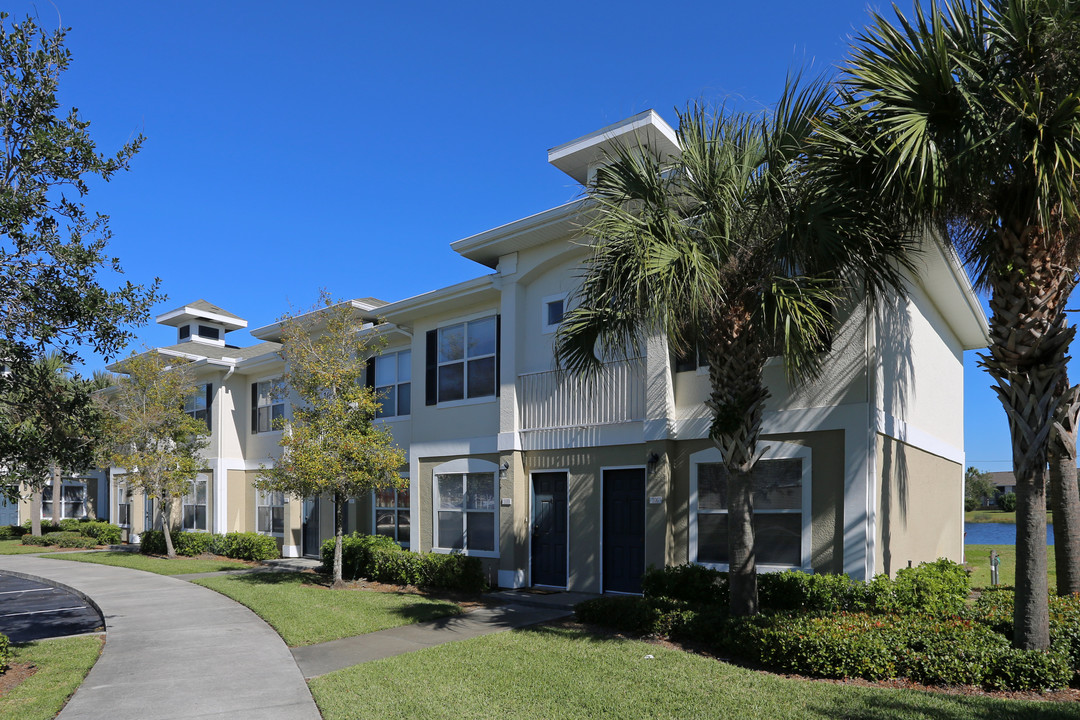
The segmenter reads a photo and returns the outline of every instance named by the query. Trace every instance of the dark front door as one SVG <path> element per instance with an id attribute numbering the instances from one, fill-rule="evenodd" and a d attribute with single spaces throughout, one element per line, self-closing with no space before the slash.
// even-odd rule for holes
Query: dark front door
<path id="1" fill-rule="evenodd" d="M 547 473 L 534 473 L 532 477 L 534 498 L 534 511 L 532 541 L 532 584 L 559 587 L 567 587 L 567 474 L 559 472 Z"/>
<path id="2" fill-rule="evenodd" d="M 320 557 L 320 530 L 319 526 L 320 508 L 320 499 L 316 497 L 303 500 L 303 556 Z"/>
<path id="3" fill-rule="evenodd" d="M 645 514 L 646 472 L 644 468 L 605 470 L 603 474 L 603 545 L 602 556 L 603 592 L 641 593 L 641 579 L 645 569 Z"/>

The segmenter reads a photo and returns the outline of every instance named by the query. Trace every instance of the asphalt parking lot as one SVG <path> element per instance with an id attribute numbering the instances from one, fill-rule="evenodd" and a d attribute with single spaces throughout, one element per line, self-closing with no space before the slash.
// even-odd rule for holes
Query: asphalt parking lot
<path id="1" fill-rule="evenodd" d="M 102 630 L 104 626 L 103 619 L 97 610 L 79 595 L 44 583 L 0 573 L 0 632 L 8 636 L 12 642 L 19 642 L 87 633 Z"/>

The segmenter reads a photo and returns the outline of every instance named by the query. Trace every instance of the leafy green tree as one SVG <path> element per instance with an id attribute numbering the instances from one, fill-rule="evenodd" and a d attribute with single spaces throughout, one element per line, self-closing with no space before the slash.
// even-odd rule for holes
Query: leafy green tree
<path id="1" fill-rule="evenodd" d="M 822 203 L 822 190 L 801 168 L 818 119 L 829 105 L 828 86 L 817 82 L 799 89 L 791 82 L 773 112 L 750 115 L 692 105 L 678 117 L 679 156 L 665 160 L 647 146 L 617 148 L 587 188 L 591 219 L 582 232 L 593 243 L 593 253 L 556 338 L 556 355 L 564 368 L 585 372 L 598 368 L 603 358 L 623 355 L 639 347 L 653 334 L 663 335 L 674 352 L 687 355 L 697 351 L 708 367 L 711 391 L 706 403 L 713 416 L 708 436 L 721 452 L 728 475 L 728 541 L 732 614 L 747 615 L 758 612 L 751 473 L 763 450 L 759 447 L 763 409 L 769 394 L 762 373 L 768 357 L 782 352 L 790 380 L 813 377 L 826 351 L 839 302 L 899 285 L 906 243 L 893 241 L 884 233 L 861 246 L 836 242 L 830 229 L 843 215 L 851 222 L 861 221 L 859 207 Z"/>
<path id="2" fill-rule="evenodd" d="M 54 499 L 59 497 L 62 471 L 81 472 L 93 466 L 102 431 L 100 414 L 94 404 L 87 402 L 89 392 L 94 389 L 93 383 L 75 375 L 60 354 L 49 353 L 24 369 L 28 382 L 10 385 L 6 389 L 10 394 L 0 404 L 0 416 L 12 438 L 26 447 L 19 458 L 7 467 L 4 478 L 15 483 L 5 487 L 5 494 L 13 501 L 19 497 L 20 490 L 30 492 L 32 534 L 41 535 L 41 501 L 43 488 L 51 482 L 53 495 L 53 520 L 58 523 L 60 505 Z"/>
<path id="3" fill-rule="evenodd" d="M 124 469 L 127 485 L 161 502 L 165 543 L 168 558 L 176 558 L 170 526 L 175 502 L 188 492 L 191 482 L 204 465 L 200 452 L 206 445 L 208 431 L 204 421 L 196 419 L 184 412 L 185 400 L 198 392 L 189 361 L 165 356 L 152 351 L 132 355 L 120 364 L 121 376 L 114 387 L 104 394 L 103 411 L 108 442 L 107 458 L 111 464 Z"/>
<path id="4" fill-rule="evenodd" d="M 1008 416 L 1017 489 L 1017 556 L 1014 642 L 1020 648 L 1039 649 L 1049 647 L 1044 513 L 1047 475 L 1047 448 L 1060 384 L 1065 381 L 1066 353 L 1074 331 L 1065 321 L 1065 304 L 1076 283 L 1080 257 L 1077 170 L 1080 165 L 1080 4 L 1069 0 L 960 0 L 924 10 L 917 2 L 912 20 L 897 12 L 894 23 L 875 13 L 871 27 L 858 37 L 842 79 L 846 101 L 833 126 L 822 133 L 829 140 L 817 155 L 835 165 L 832 186 L 839 195 L 861 197 L 915 232 L 930 227 L 953 241 L 982 288 L 990 291 L 991 344 L 981 361 Z"/>
<path id="5" fill-rule="evenodd" d="M 282 456 L 260 472 L 254 486 L 264 491 L 281 492 L 300 498 L 331 494 L 334 502 L 335 530 L 334 587 L 342 587 L 343 510 L 349 497 L 360 496 L 379 488 L 397 486 L 401 482 L 399 471 L 407 461 L 404 451 L 394 444 L 390 430 L 373 422 L 380 404 L 374 390 L 365 385 L 367 359 L 376 352 L 367 334 L 361 333 L 361 325 L 350 302 L 334 303 L 326 293 L 311 313 L 285 316 L 281 322 L 281 354 L 287 369 L 278 393 L 298 399 L 281 439 Z"/>
<path id="6" fill-rule="evenodd" d="M 14 23 L 6 13 L 0 13 L 0 202 L 0 356 L 8 372 L 0 374 L 0 428 L 0 466 L 28 468 L 64 454 L 64 439 L 51 433 L 27 434 L 11 422 L 22 412 L 14 404 L 29 402 L 42 405 L 56 425 L 78 424 L 91 405 L 87 388 L 77 385 L 60 403 L 44 396 L 50 386 L 40 384 L 33 364 L 51 350 L 69 364 L 77 363 L 85 346 L 106 357 L 115 356 L 131 337 L 126 327 L 146 321 L 151 304 L 158 300 L 156 280 L 148 289 L 126 282 L 111 290 L 102 285 L 101 274 L 121 270 L 117 260 L 105 253 L 110 234 L 107 216 L 89 212 L 82 202 L 92 178 L 108 180 L 117 172 L 125 169 L 143 141 L 139 136 L 110 157 L 98 153 L 89 133 L 89 125 L 74 108 L 62 115 L 57 97 L 60 75 L 68 68 L 70 53 L 64 46 L 66 30 L 44 31 L 30 18 Z M 67 422 L 59 422 L 60 414 L 67 414 Z"/>
<path id="7" fill-rule="evenodd" d="M 976 502 L 976 507 L 981 506 L 985 500 L 993 499 L 996 493 L 996 487 L 993 483 L 989 473 L 981 471 L 973 466 L 969 466 L 966 470 L 965 475 L 965 498 Z"/>

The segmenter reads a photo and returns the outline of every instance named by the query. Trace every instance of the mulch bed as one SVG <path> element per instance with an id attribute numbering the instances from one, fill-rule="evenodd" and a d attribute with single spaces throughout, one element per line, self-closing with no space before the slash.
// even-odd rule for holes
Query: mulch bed
<path id="1" fill-rule="evenodd" d="M 0 696 L 14 688 L 37 672 L 37 667 L 32 663 L 11 663 L 5 673 L 0 676 Z"/>

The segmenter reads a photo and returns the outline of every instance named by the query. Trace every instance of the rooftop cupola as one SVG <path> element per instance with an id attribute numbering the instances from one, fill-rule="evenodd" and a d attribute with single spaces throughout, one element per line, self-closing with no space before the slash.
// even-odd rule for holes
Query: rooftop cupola
<path id="1" fill-rule="evenodd" d="M 178 343 L 192 342 L 220 346 L 225 346 L 225 334 L 230 331 L 247 327 L 247 321 L 204 300 L 201 299 L 160 315 L 155 319 L 157 323 L 178 328 Z"/>
<path id="2" fill-rule="evenodd" d="M 605 164 L 610 154 L 618 147 L 633 147 L 644 145 L 664 158 L 676 155 L 681 151 L 675 130 L 662 119 L 654 110 L 650 109 L 571 141 L 550 149 L 548 153 L 548 161 L 583 185 L 591 182 L 597 168 Z"/>

